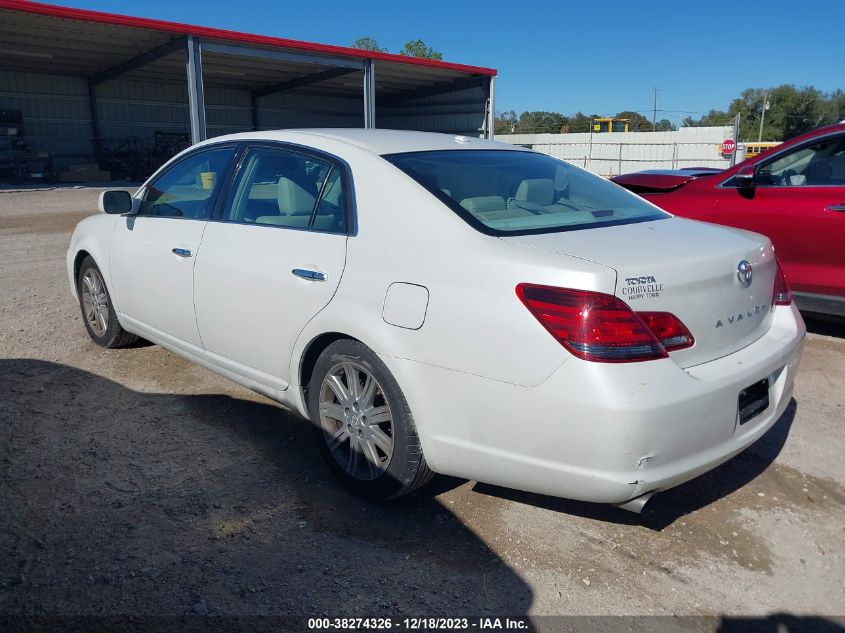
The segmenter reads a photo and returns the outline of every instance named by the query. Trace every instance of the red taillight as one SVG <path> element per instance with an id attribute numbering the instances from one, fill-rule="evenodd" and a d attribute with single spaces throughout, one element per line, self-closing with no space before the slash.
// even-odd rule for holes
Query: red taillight
<path id="1" fill-rule="evenodd" d="M 669 312 L 638 312 L 636 313 L 654 334 L 666 351 L 673 351 L 688 348 L 694 345 L 694 338 L 688 329 L 679 318 Z"/>
<path id="2" fill-rule="evenodd" d="M 646 324 L 626 304 L 616 297 L 603 293 L 530 284 L 520 284 L 515 288 L 519 298 L 540 323 L 572 354 L 584 360 L 603 362 L 630 362 L 666 358 L 667 352 Z"/>
<path id="3" fill-rule="evenodd" d="M 777 262 L 777 267 L 772 300 L 773 305 L 790 305 L 793 300 L 791 291 L 779 262 Z"/>

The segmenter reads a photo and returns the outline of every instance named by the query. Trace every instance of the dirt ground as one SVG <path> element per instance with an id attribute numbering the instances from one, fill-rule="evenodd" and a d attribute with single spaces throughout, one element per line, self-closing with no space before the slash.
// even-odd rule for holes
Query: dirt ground
<path id="1" fill-rule="evenodd" d="M 731 462 L 679 488 L 656 496 L 642 517 L 614 508 L 538 496 L 445 477 L 407 499 L 383 507 L 360 501 L 338 486 L 320 459 L 308 426 L 270 402 L 151 344 L 111 352 L 90 342 L 67 288 L 65 253 L 74 223 L 95 209 L 98 189 L 0 193 L 0 614 L 104 615 L 127 614 L 213 615 L 280 614 L 396 615 L 729 614 L 825 624 L 845 612 L 845 322 L 813 320 L 792 406 L 767 436 Z"/>

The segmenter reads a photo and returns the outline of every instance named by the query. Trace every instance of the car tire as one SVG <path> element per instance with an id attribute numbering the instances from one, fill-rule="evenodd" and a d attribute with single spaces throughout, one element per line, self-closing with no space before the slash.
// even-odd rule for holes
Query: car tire
<path id="1" fill-rule="evenodd" d="M 322 453 L 331 470 L 342 483 L 359 495 L 375 501 L 386 501 L 411 493 L 429 482 L 434 474 L 427 466 L 409 405 L 394 377 L 374 352 L 357 340 L 343 339 L 330 344 L 318 358 L 309 384 L 308 405 L 311 420 Z"/>
<path id="2" fill-rule="evenodd" d="M 90 337 L 96 344 L 108 348 L 120 348 L 136 342 L 139 337 L 124 330 L 120 324 L 109 293 L 100 270 L 92 257 L 87 256 L 81 264 L 77 277 L 77 291 L 83 322 Z"/>

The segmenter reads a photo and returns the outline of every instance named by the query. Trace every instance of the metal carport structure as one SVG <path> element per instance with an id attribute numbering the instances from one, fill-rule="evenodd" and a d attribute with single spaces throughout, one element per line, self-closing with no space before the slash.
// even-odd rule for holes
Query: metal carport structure
<path id="1" fill-rule="evenodd" d="M 17 0 L 0 0 L 0 108 L 23 111 L 28 140 L 35 149 L 56 154 L 100 156 L 103 143 L 116 138 L 147 137 L 152 129 L 185 130 L 193 142 L 229 132 L 290 127 L 378 127 L 435 131 L 457 134 L 491 136 L 494 111 L 495 69 L 383 53 Z"/>

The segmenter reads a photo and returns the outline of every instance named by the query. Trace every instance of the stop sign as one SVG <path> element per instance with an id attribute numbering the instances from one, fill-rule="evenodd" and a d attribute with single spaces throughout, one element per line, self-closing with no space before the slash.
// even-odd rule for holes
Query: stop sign
<path id="1" fill-rule="evenodd" d="M 721 146 L 723 155 L 729 155 L 733 154 L 736 149 L 736 142 L 732 139 L 726 139 Z"/>

